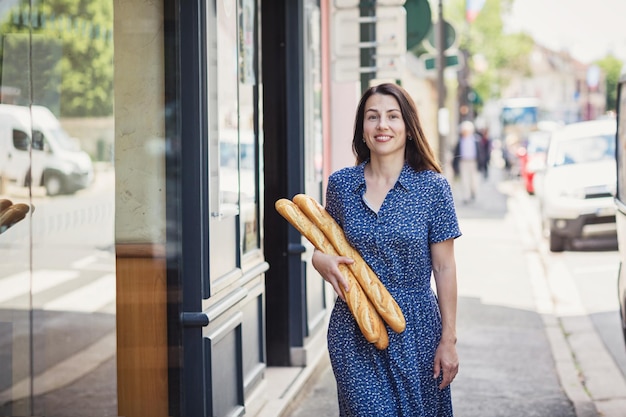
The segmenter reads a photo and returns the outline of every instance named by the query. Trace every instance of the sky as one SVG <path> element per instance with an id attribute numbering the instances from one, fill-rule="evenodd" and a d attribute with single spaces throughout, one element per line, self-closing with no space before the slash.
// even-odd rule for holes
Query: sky
<path id="1" fill-rule="evenodd" d="M 511 16 L 505 19 L 505 27 L 512 32 L 524 31 L 532 35 L 536 42 L 544 46 L 557 51 L 566 50 L 574 57 L 584 63 L 590 63 L 596 59 L 600 59 L 611 53 L 626 63 L 626 0 L 514 0 Z"/>

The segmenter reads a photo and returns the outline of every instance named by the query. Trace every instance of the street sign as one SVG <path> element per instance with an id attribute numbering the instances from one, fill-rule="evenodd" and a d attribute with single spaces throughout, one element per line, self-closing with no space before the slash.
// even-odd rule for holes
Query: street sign
<path id="1" fill-rule="evenodd" d="M 444 57 L 445 68 L 454 68 L 459 67 L 461 63 L 460 58 L 458 53 L 446 53 Z M 430 71 L 436 69 L 436 56 L 432 54 L 423 54 L 419 57 L 423 60 L 425 70 Z"/>
<path id="2" fill-rule="evenodd" d="M 444 28 L 445 32 L 444 41 L 444 50 L 450 49 L 454 45 L 456 41 L 456 30 L 451 24 L 444 20 Z M 435 29 L 438 25 L 432 24 L 424 40 L 425 46 L 432 51 L 436 51 Z"/>
<path id="3" fill-rule="evenodd" d="M 333 54 L 338 57 L 360 56 L 361 48 L 376 47 L 376 55 L 402 55 L 406 53 L 406 25 L 407 21 L 405 8 L 400 7 L 376 7 L 376 16 L 361 17 L 359 9 L 347 9 L 337 10 L 333 17 Z M 376 40 L 372 42 L 360 42 L 360 24 L 374 23 L 376 28 Z"/>
<path id="4" fill-rule="evenodd" d="M 407 25 L 407 50 L 410 50 L 420 45 L 430 30 L 432 25 L 432 18 L 430 5 L 428 0 L 406 0 L 404 7 L 406 11 Z"/>

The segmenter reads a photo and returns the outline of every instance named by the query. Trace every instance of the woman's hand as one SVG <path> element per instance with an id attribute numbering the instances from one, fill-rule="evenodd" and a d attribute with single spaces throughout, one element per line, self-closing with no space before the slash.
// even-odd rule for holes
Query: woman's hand
<path id="1" fill-rule="evenodd" d="M 441 372 L 443 374 L 442 381 L 439 386 L 439 389 L 443 389 L 449 385 L 454 379 L 458 372 L 459 362 L 455 344 L 455 341 L 444 340 L 442 339 L 438 346 L 435 354 L 434 369 L 434 378 L 438 378 Z"/>
<path id="2" fill-rule="evenodd" d="M 312 259 L 312 263 L 315 269 L 320 273 L 324 280 L 331 284 L 338 296 L 345 302 L 343 291 L 349 291 L 349 286 L 348 282 L 339 269 L 339 264 L 352 264 L 354 261 L 350 258 L 342 256 L 327 255 L 318 250 L 315 250 Z"/>

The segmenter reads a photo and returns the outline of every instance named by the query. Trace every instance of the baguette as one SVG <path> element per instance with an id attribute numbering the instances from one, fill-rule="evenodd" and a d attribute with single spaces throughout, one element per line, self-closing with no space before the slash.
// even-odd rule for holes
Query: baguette
<path id="1" fill-rule="evenodd" d="M 350 257 L 355 262 L 348 265 L 368 297 L 385 322 L 397 333 L 403 332 L 406 327 L 405 317 L 397 303 L 375 273 L 364 260 L 359 253 L 348 241 L 342 229 L 324 208 L 313 198 L 304 194 L 299 194 L 293 197 L 293 201 L 319 229 L 323 231 L 328 239 L 340 255 Z"/>
<path id="2" fill-rule="evenodd" d="M 5 231 L 16 223 L 24 219 L 29 210 L 29 206 L 27 204 L 19 203 L 18 204 L 14 204 L 2 211 L 0 215 L 0 233 Z"/>
<path id="3" fill-rule="evenodd" d="M 11 200 L 5 199 L 0 199 L 0 215 L 13 204 Z"/>
<path id="4" fill-rule="evenodd" d="M 362 333 L 367 341 L 374 344 L 378 349 L 383 350 L 387 348 L 389 342 L 386 328 L 381 318 L 363 291 L 350 269 L 344 264 L 339 264 L 339 270 L 349 283 L 349 291 L 343 291 L 346 303 Z M 334 247 L 328 240 L 323 232 L 302 212 L 298 206 L 288 199 L 278 199 L 275 204 L 276 210 L 320 251 L 330 255 L 338 255 Z"/>

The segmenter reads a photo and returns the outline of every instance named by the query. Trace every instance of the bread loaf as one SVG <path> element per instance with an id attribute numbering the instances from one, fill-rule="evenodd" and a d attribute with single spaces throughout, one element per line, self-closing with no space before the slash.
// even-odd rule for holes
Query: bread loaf
<path id="1" fill-rule="evenodd" d="M 353 259 L 354 263 L 347 265 L 354 275 L 378 312 L 386 323 L 395 331 L 399 333 L 405 330 L 406 322 L 403 314 L 397 303 L 375 273 L 364 260 L 359 253 L 348 241 L 342 229 L 324 208 L 313 198 L 304 194 L 299 194 L 293 197 L 293 201 L 304 213 L 325 235 L 339 254 Z"/>
<path id="2" fill-rule="evenodd" d="M 11 200 L 5 199 L 0 199 L 0 215 L 13 204 Z"/>
<path id="3" fill-rule="evenodd" d="M 29 210 L 29 206 L 27 204 L 19 203 L 18 204 L 14 204 L 2 211 L 0 215 L 0 233 L 5 231 L 16 223 L 24 219 Z"/>
<path id="4" fill-rule="evenodd" d="M 387 349 L 389 341 L 385 325 L 349 268 L 344 264 L 339 264 L 339 270 L 349 283 L 349 291 L 343 291 L 346 303 L 362 333 L 367 341 L 374 344 L 380 350 Z M 278 199 L 275 204 L 276 210 L 306 238 L 319 250 L 326 254 L 338 256 L 338 254 L 323 232 L 306 216 L 298 206 L 288 199 Z"/>

